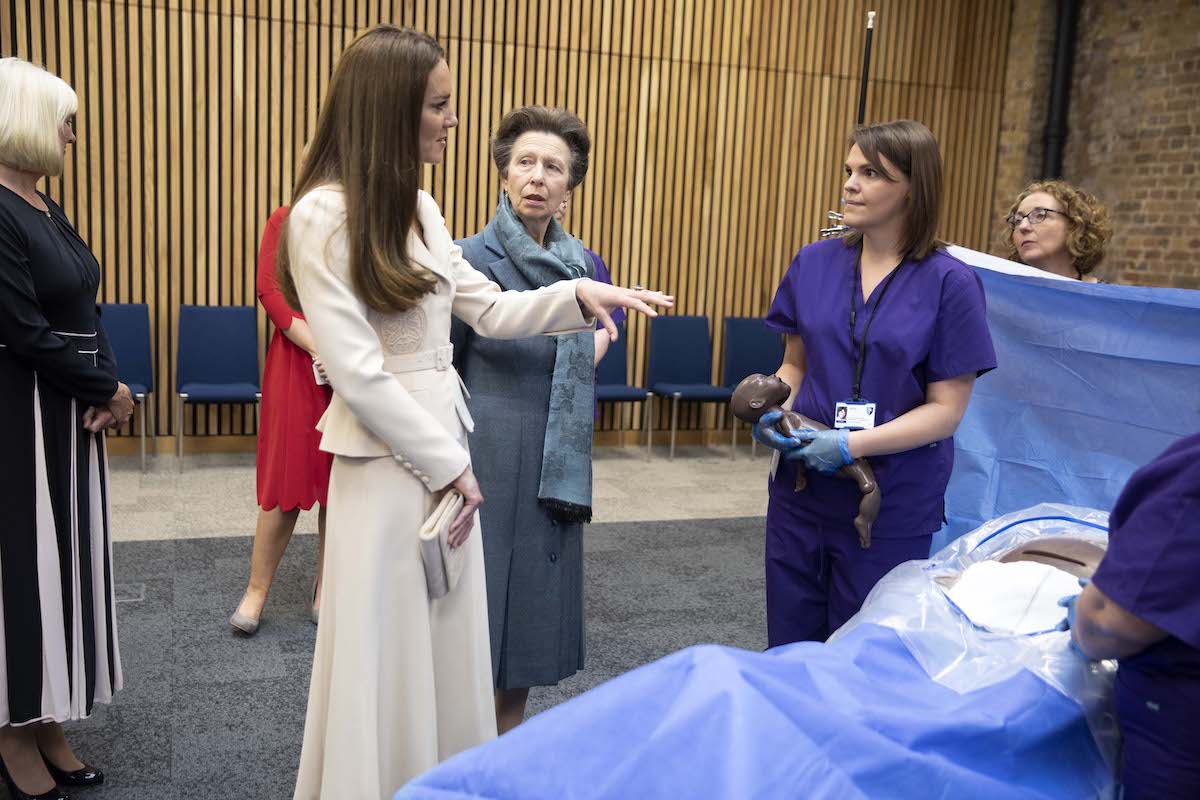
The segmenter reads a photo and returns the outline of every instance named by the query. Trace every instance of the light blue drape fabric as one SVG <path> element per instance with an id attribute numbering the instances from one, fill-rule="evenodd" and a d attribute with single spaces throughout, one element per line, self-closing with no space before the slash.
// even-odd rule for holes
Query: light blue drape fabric
<path id="1" fill-rule="evenodd" d="M 1129 476 L 1181 437 L 1200 431 L 1200 291 L 1095 284 L 1012 275 L 977 267 L 987 292 L 988 319 L 999 367 L 978 380 L 967 412 L 955 435 L 955 463 L 946 498 L 947 528 L 934 538 L 933 551 L 987 520 L 1045 501 L 1110 510 Z M 956 247 L 954 254 L 964 259 L 971 253 Z"/>

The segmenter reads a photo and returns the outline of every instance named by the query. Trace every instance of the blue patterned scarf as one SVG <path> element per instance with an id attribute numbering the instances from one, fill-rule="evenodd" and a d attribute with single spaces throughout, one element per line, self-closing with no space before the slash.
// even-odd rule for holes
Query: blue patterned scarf
<path id="1" fill-rule="evenodd" d="M 589 331 L 556 336 L 557 347 L 550 397 L 538 498 L 554 517 L 565 522 L 591 522 L 592 446 L 594 423 L 594 333 Z M 514 266 L 535 289 L 560 281 L 593 276 L 594 266 L 580 242 L 565 232 L 556 220 L 551 220 L 545 235 L 545 247 L 539 246 L 529 234 L 511 206 L 506 193 L 502 191 L 494 220 L 495 232 Z"/>

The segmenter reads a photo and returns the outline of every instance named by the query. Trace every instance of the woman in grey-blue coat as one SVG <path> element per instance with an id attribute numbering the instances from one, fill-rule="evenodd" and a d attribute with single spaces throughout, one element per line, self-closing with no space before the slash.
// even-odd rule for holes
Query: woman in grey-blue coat
<path id="1" fill-rule="evenodd" d="M 582 669 L 584 662 L 582 528 L 591 518 L 593 403 L 596 337 L 589 333 L 504 341 L 475 336 L 467 327 L 455 324 L 455 362 L 469 393 L 469 408 L 478 425 L 470 440 L 474 470 L 487 503 L 480 510 L 485 558 L 493 672 L 499 732 L 504 733 L 522 722 L 530 686 L 552 685 Z M 595 276 L 595 266 L 579 241 L 565 232 L 553 216 L 587 172 L 591 142 L 585 124 L 566 110 L 527 105 L 507 113 L 492 138 L 492 155 L 502 181 L 498 208 L 483 232 L 459 242 L 466 261 L 507 290 L 533 289 L 566 279 Z"/>

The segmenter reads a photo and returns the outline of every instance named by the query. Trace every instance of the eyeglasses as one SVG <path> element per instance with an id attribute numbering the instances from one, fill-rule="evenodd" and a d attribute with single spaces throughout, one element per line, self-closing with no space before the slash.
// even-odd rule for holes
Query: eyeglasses
<path id="1" fill-rule="evenodd" d="M 1031 225 L 1037 225 L 1045 221 L 1048 214 L 1057 214 L 1066 218 L 1070 218 L 1064 213 L 1056 210 L 1040 207 L 1036 207 L 1026 214 L 1014 213 L 1005 218 L 1005 222 L 1012 228 L 1017 228 L 1023 220 L 1028 219 Z"/>

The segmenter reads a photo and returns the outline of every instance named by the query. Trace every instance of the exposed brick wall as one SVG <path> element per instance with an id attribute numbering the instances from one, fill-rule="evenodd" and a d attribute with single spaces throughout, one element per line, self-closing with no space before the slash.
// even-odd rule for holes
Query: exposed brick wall
<path id="1" fill-rule="evenodd" d="M 1193 0 L 1083 0 L 1080 10 L 1063 177 L 1094 192 L 1111 207 L 1115 234 L 1099 274 L 1113 282 L 1200 289 L 1200 36 L 1200 4 Z M 1054 2 L 1043 0 L 1015 0 L 1007 70 L 1014 90 L 1005 100 L 1004 134 L 997 164 L 997 207 L 1000 214 L 1025 180 L 1040 171 L 1054 29 Z M 1029 149 L 1021 153 L 1021 125 L 1025 126 Z M 1022 84 L 1022 75 L 1041 78 L 1028 88 Z"/>
<path id="2" fill-rule="evenodd" d="M 1010 28 L 1000 135 L 997 157 L 993 211 L 993 235 L 989 241 L 994 254 L 1007 258 L 1007 251 L 999 242 L 1003 227 L 1002 221 L 1016 195 L 1030 182 L 1038 178 L 1041 173 L 1050 84 L 1049 75 L 1052 68 L 1055 24 L 1055 0 L 1014 0 Z"/>
<path id="3" fill-rule="evenodd" d="M 1065 175 L 1102 195 L 1113 211 L 1115 234 L 1103 270 L 1116 282 L 1200 289 L 1200 94 L 1200 4 L 1192 0 L 1096 0 L 1083 4 L 1070 111 L 1070 135 L 1064 162 Z"/>

